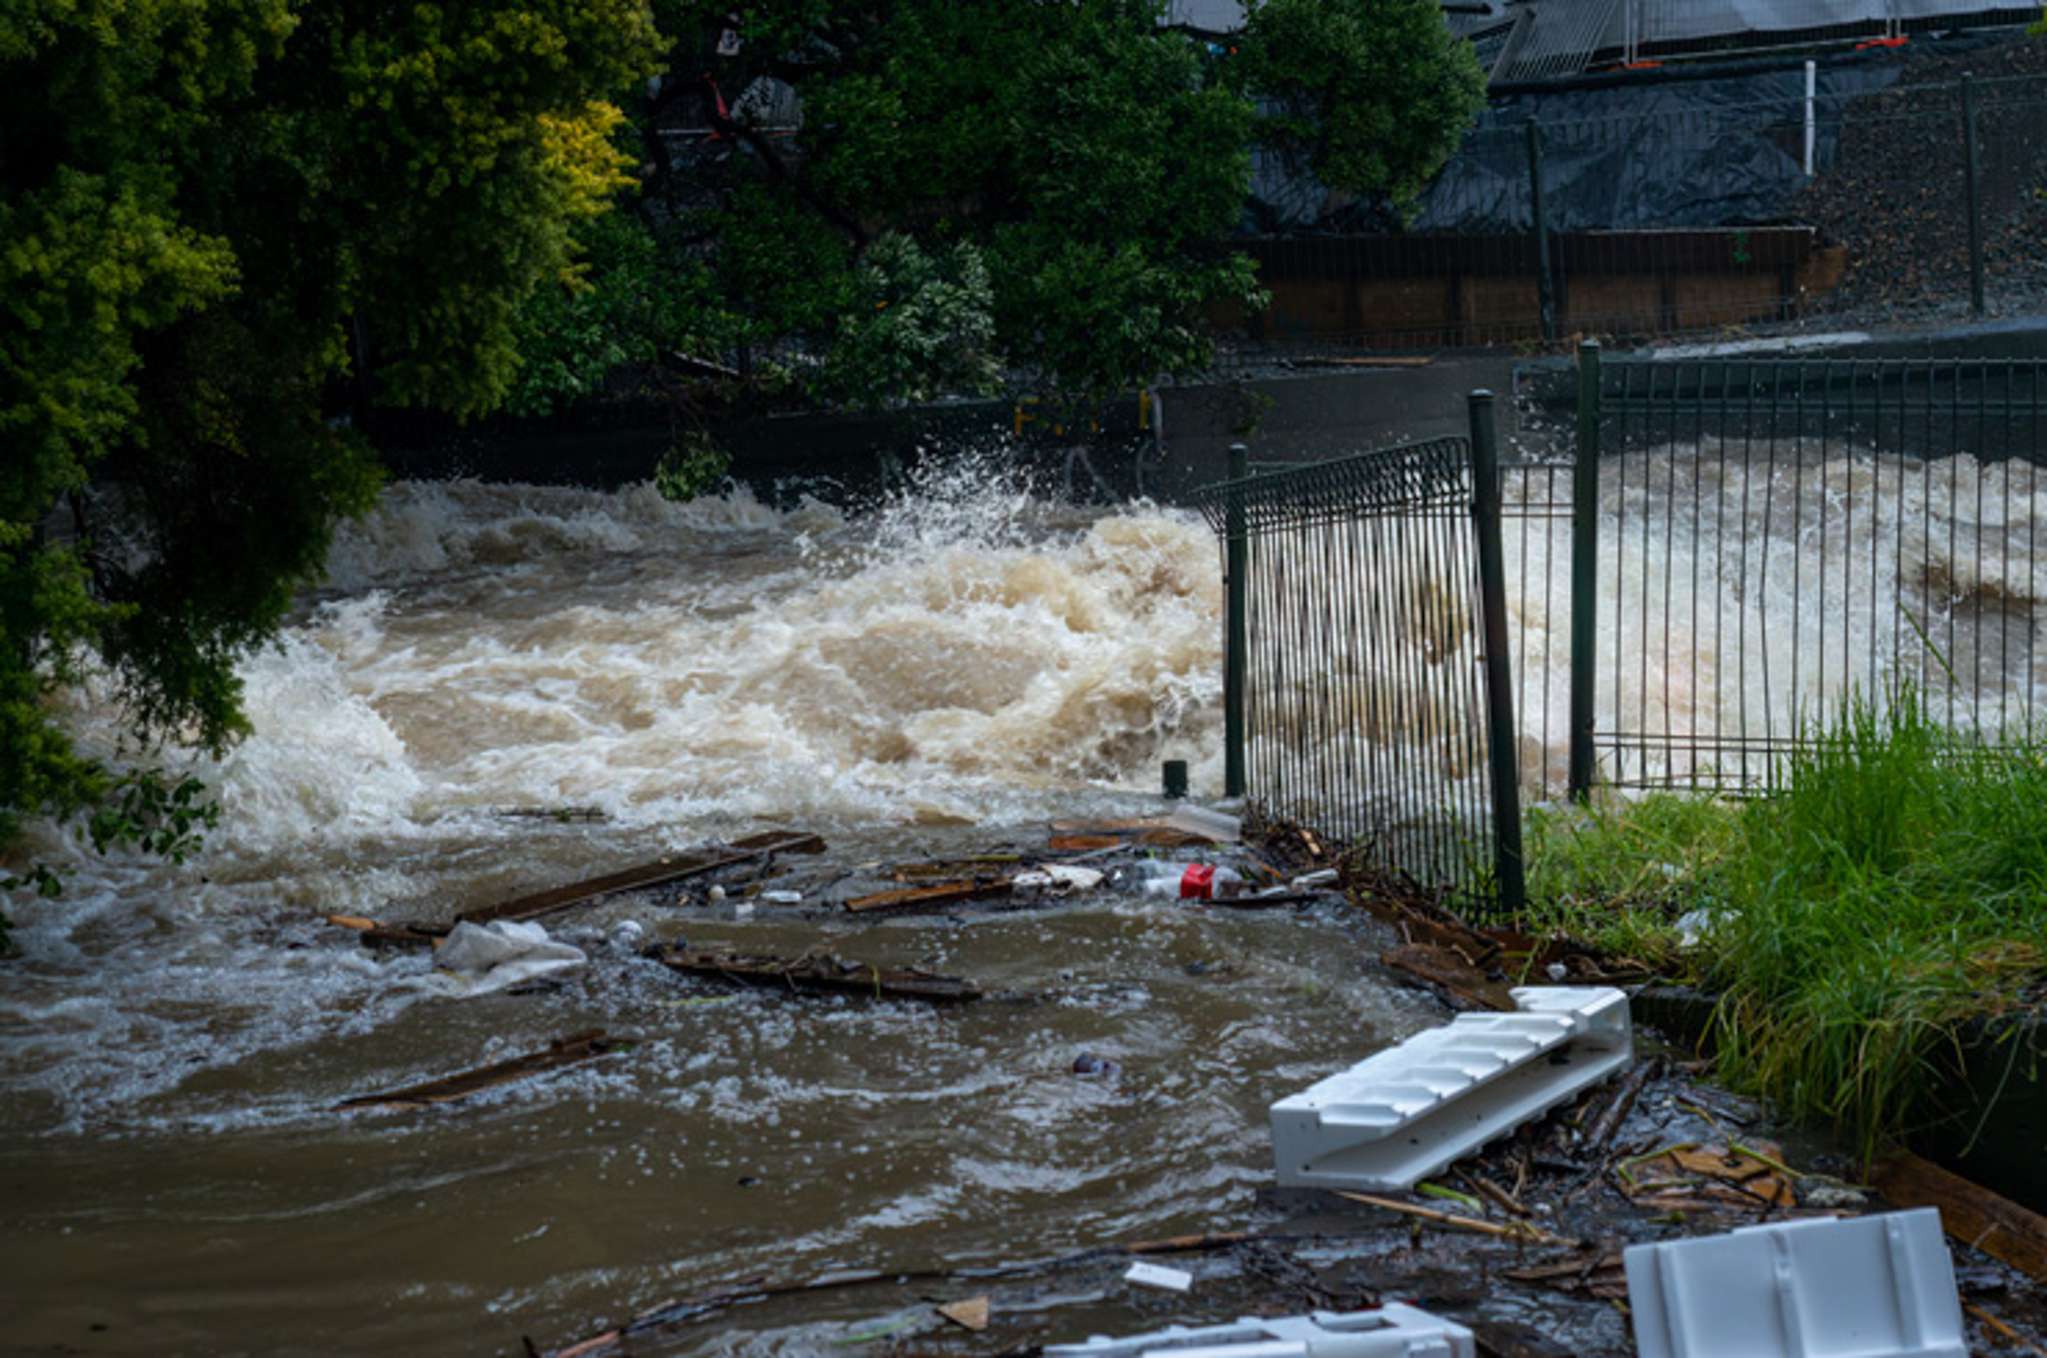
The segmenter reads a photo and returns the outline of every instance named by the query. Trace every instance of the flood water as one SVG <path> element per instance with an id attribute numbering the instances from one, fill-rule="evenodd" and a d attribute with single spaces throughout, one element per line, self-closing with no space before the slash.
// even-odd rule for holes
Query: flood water
<path id="1" fill-rule="evenodd" d="M 0 1348 L 91 1353 L 514 1352 L 524 1334 L 546 1347 L 723 1278 L 1009 1261 L 1119 1240 L 1241 1226 L 1270 1175 L 1264 1105 L 1387 1041 L 1441 1020 L 1433 1002 L 1360 976 L 1371 928 L 1339 908 L 1228 914 L 1109 895 L 1038 909 L 861 923 L 801 908 L 725 923 L 673 890 L 618 898 L 548 921 L 593 958 L 551 990 L 456 1000 L 432 993 L 424 956 L 376 955 L 320 918 L 333 911 L 421 921 L 769 825 L 817 830 L 832 850 L 798 865 L 814 881 L 870 863 L 1043 843 L 1049 819 L 1155 811 L 1159 759 L 1188 757 L 1199 793 L 1218 782 L 1218 552 L 1191 514 L 1051 508 L 979 469 L 929 481 L 860 515 L 813 503 L 773 511 L 745 493 L 674 507 L 643 486 L 612 494 L 483 484 L 400 485 L 333 549 L 330 582 L 282 641 L 243 667 L 255 735 L 214 768 L 226 824 L 187 866 L 96 860 L 45 834 L 33 847 L 75 871 L 65 900 L 14 907 L 23 953 L 0 986 L 0 1174 L 8 1199 Z M 659 937 L 793 955 L 811 948 L 967 976 L 1001 995 L 962 1010 L 724 991 L 684 980 L 604 940 L 627 917 Z M 334 1112 L 337 1100 L 461 1070 L 594 1027 L 644 1040 L 629 1052 L 437 1109 Z M 681 1346 L 709 1352 L 814 1352 L 818 1336 L 787 1316 L 716 1323 Z M 112 738 L 106 710 L 80 707 L 78 729 Z M 595 807 L 596 821 L 502 813 Z M 1114 1063 L 1109 1075 L 1076 1075 L 1082 1052 Z"/>
<path id="2" fill-rule="evenodd" d="M 255 733 L 206 776 L 227 814 L 205 851 L 183 866 L 95 856 L 42 829 L 27 848 L 72 872 L 64 900 L 11 904 L 23 955 L 0 976 L 0 1351 L 89 1353 L 521 1352 L 522 1336 L 546 1350 L 735 1277 L 795 1282 L 851 1270 L 979 1269 L 1116 1242 L 1273 1224 L 1266 1105 L 1445 1015 L 1367 964 L 1390 940 L 1339 902 L 1251 914 L 1099 893 L 1064 903 L 863 921 L 818 905 L 821 891 L 879 864 L 1044 846 L 1050 821 L 1155 813 L 1160 759 L 1188 759 L 1197 797 L 1220 793 L 1220 562 L 1209 530 L 1184 511 L 1054 505 L 990 467 L 955 464 L 859 511 L 807 499 L 772 508 L 743 491 L 676 507 L 644 485 L 613 493 L 477 483 L 399 484 L 333 547 L 329 583 L 242 673 Z M 728 922 L 691 889 L 623 895 L 549 920 L 592 960 L 533 992 L 452 999 L 435 989 L 426 956 L 369 952 L 325 914 L 424 921 L 771 827 L 816 831 L 830 851 L 786 864 L 810 902 Z M 1675 617 L 1788 646 L 1806 624 L 1783 576 L 1826 567 L 1844 466 L 1783 491 L 1689 497 L 1656 549 L 1603 561 L 1605 626 L 1673 634 Z M 2031 482 L 1971 489 L 1972 518 L 1919 532 L 1922 544 L 1998 537 L 1996 589 L 1924 566 L 1895 525 L 1933 513 L 1905 497 L 1876 525 L 1902 546 L 1854 577 L 1946 628 L 1995 593 L 1974 691 L 2032 710 L 2033 498 Z M 811 950 L 968 977 L 995 995 L 963 1009 L 725 991 L 677 977 L 610 940 L 626 919 L 655 939 L 794 956 Z M 634 1352 L 850 1353 L 879 1302 L 850 1292 L 730 1310 Z M 593 1027 L 640 1040 L 628 1051 L 440 1108 L 335 1111 L 337 1101 L 484 1065 Z M 1563 700 L 1566 557 L 1547 530 L 1515 543 L 1522 710 L 1541 713 Z M 1718 734 L 1737 704 L 1685 697 L 1674 662 L 1599 695 L 1603 723 L 1656 703 L 1659 723 Z M 1892 664 L 1870 628 L 1846 638 L 1854 660 L 1801 676 L 1792 698 L 1835 695 Z M 1783 513 L 1800 504 L 1782 559 L 1719 554 L 1733 527 Z M 67 715 L 90 746 L 118 755 L 112 707 L 89 693 Z M 1155 1319 L 1224 1318 L 1249 1300 L 1217 1291 L 1155 1304 Z M 1586 1303 L 1579 1352 L 1626 1352 L 1618 1312 Z M 1046 1295 L 1034 1339 L 1080 1339 L 1093 1327 Z M 1701 628 L 1679 638 L 1687 684 L 1729 649 Z M 1678 601 L 1643 603 L 1685 561 Z M 1524 752 L 1529 770 L 1562 762 L 1554 743 Z M 1740 709 L 1744 730 L 1767 737 L 1772 716 Z"/>

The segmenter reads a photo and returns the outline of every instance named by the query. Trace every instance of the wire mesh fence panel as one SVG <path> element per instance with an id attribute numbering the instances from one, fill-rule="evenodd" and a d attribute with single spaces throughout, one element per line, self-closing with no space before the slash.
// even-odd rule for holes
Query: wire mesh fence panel
<path id="1" fill-rule="evenodd" d="M 2037 311 L 2047 296 L 2047 90 L 2032 80 L 2004 79 L 1977 82 L 1974 103 L 1983 264 L 1987 309 L 1992 315 Z"/>
<path id="2" fill-rule="evenodd" d="M 1234 505 L 1246 540 L 1245 611 L 1247 796 L 1269 815 L 1312 824 L 1353 842 L 1380 867 L 1425 885 L 1487 898 L 1492 890 L 1493 859 L 1487 769 L 1486 701 L 1480 675 L 1480 624 L 1470 445 L 1461 438 L 1396 447 L 1208 487 L 1199 494 L 1200 509 L 1227 542 Z"/>
<path id="3" fill-rule="evenodd" d="M 1606 363 L 1599 375 L 1594 742 L 1601 780 L 1619 786 L 1745 791 L 1773 785 L 1784 758 L 1858 701 L 1882 709 L 1909 686 L 1947 724 L 1995 739 L 2033 731 L 2047 696 L 2047 650 L 2039 630 L 2047 598 L 2047 442 L 2042 423 L 2047 365 L 2033 361 L 1629 361 Z M 1524 620 L 1522 654 L 1553 643 L 1554 619 Z"/>
<path id="4" fill-rule="evenodd" d="M 1562 798 L 1568 790 L 1569 720 L 1572 610 L 1572 466 L 1569 462 L 1509 462 L 1502 469 L 1502 526 L 1511 659 L 1519 740 L 1518 767 L 1524 796 L 1534 800 Z"/>

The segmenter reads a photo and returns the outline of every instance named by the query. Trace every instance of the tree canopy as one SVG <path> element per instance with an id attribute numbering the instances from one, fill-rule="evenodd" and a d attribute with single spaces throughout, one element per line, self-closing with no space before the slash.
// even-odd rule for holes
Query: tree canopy
<path id="1" fill-rule="evenodd" d="M 622 115 L 609 100 L 651 73 L 658 44 L 651 14 L 640 0 L 531 0 L 515 5 L 390 6 L 346 0 L 30 0 L 0 14 L 0 423 L 8 452 L 0 482 L 0 847 L 24 816 L 112 808 L 94 827 L 114 839 L 141 833 L 120 809 L 151 810 L 152 800 L 76 749 L 47 711 L 52 690 L 97 669 L 120 695 L 134 735 L 216 750 L 243 730 L 234 660 L 274 632 L 298 587 L 318 576 L 336 519 L 371 503 L 376 462 L 344 415 L 361 399 L 483 412 L 505 397 L 518 361 L 516 314 L 537 283 L 571 267 L 572 231 L 628 181 L 609 136 Z"/>
<path id="2" fill-rule="evenodd" d="M 1170 28 L 1157 0 L 901 0 L 884 6 L 820 0 L 738 10 L 717 0 L 673 0 L 660 8 L 665 75 L 633 109 L 645 181 L 628 196 L 647 244 L 629 284 L 594 271 L 584 299 L 539 299 L 541 308 L 583 307 L 580 354 L 687 354 L 785 381 L 813 400 L 870 405 L 992 386 L 998 376 L 1083 401 L 1205 366 L 1211 357 L 1211 315 L 1259 297 L 1251 262 L 1232 249 L 1259 144 L 1335 189 L 1407 203 L 1427 185 L 1483 102 L 1484 79 L 1468 45 L 1449 35 L 1435 0 L 1264 0 L 1227 44 Z M 593 364 L 557 368 L 532 374 L 534 406 L 595 386 Z M 600 315 L 602 298 L 666 298 L 656 303 Z M 668 330 L 635 327 L 658 312 Z"/>

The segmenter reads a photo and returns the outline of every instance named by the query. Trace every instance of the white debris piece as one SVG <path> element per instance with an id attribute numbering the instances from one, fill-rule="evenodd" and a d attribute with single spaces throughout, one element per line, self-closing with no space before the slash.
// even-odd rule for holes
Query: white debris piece
<path id="1" fill-rule="evenodd" d="M 549 973 L 580 965 L 587 959 L 585 953 L 574 946 L 550 939 L 544 927 L 532 922 L 496 921 L 481 925 L 465 921 L 457 924 L 434 954 L 436 988 L 447 994 L 465 997 L 495 992 Z"/>
<path id="2" fill-rule="evenodd" d="M 797 904 L 802 902 L 803 897 L 801 892 L 790 890 L 763 890 L 758 894 L 758 899 L 763 902 L 775 904 Z"/>
<path id="3" fill-rule="evenodd" d="M 1090 890 L 1100 885 L 1106 875 L 1101 870 L 1065 865 L 1047 865 L 1041 868 L 1018 873 L 1010 880 L 1013 888 L 1035 888 L 1059 893 Z"/>
<path id="4" fill-rule="evenodd" d="M 1846 1219 L 1814 1219 L 1741 1228 L 1725 1234 L 1629 1247 L 1623 1254 L 1634 1335 L 1643 1358 L 1967 1358 L 1959 1298 L 1937 1208 L 1922 1209 Z"/>
<path id="5" fill-rule="evenodd" d="M 1165 826 L 1206 838 L 1217 843 L 1235 843 L 1241 840 L 1241 823 L 1238 817 L 1198 806 L 1180 805 L 1165 817 Z"/>
<path id="6" fill-rule="evenodd" d="M 1335 885 L 1338 881 L 1339 874 L 1336 868 L 1324 868 L 1308 872 L 1294 878 L 1287 884 L 1289 889 L 1295 891 L 1304 891 Z"/>
<path id="7" fill-rule="evenodd" d="M 1468 1329 L 1410 1306 L 1390 1302 L 1377 1310 L 1348 1313 L 1314 1312 L 1308 1316 L 1271 1319 L 1245 1317 L 1231 1324 L 1194 1327 L 1177 1326 L 1131 1338 L 1092 1337 L 1087 1343 L 1046 1346 L 1046 1358 L 1236 1358 L 1475 1358 L 1475 1339 Z"/>
<path id="8" fill-rule="evenodd" d="M 1633 1055 L 1627 995 L 1615 988 L 1551 986 L 1514 988 L 1515 1013 L 1462 1013 L 1449 1025 L 1422 1033 L 1272 1105 L 1269 1111 L 1278 1180 L 1281 1185 L 1402 1190 L 1628 1065 Z"/>
<path id="9" fill-rule="evenodd" d="M 1126 1281 L 1170 1291 L 1185 1292 L 1189 1290 L 1193 1281 L 1192 1274 L 1184 1271 L 1142 1261 L 1132 1263 L 1123 1276 Z"/>

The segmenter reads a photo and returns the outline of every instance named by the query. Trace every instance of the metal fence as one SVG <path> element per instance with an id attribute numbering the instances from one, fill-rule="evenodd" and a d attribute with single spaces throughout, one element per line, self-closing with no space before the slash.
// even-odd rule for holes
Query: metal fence
<path id="1" fill-rule="evenodd" d="M 1473 394 L 1471 434 L 1229 480 L 1201 492 L 1198 504 L 1226 546 L 1227 791 L 1354 841 L 1382 867 L 1512 913 L 1522 903 L 1520 803 L 1610 788 L 1742 793 L 1772 789 L 1795 752 L 1858 701 L 1880 709 L 1908 688 L 1946 725 L 1993 741 L 2039 735 L 2047 712 L 2047 360 L 1630 359 L 1606 362 L 1588 341 L 1574 369 L 1556 369 L 1525 385 L 1527 420 L 1512 458 L 1499 459 L 1490 396 Z"/>
<path id="2" fill-rule="evenodd" d="M 1227 791 L 1249 796 L 1270 815 L 1307 822 L 1352 842 L 1383 869 L 1517 910 L 1522 896 L 1519 808 L 1507 652 L 1493 398 L 1473 397 L 1472 436 L 1401 445 L 1293 469 L 1238 477 L 1200 492 L 1198 504 L 1224 543 L 1228 600 L 1226 654 Z"/>
<path id="3" fill-rule="evenodd" d="M 1557 796 L 1596 784 L 1741 792 L 1771 788 L 1792 751 L 1857 699 L 1882 706 L 1907 685 L 1948 725 L 1993 739 L 2033 731 L 2047 701 L 2047 469 L 2047 363 L 2035 361 L 1599 360 L 1597 346 L 1584 348 L 1575 378 L 1550 393 L 1550 407 L 1575 423 L 1574 455 L 1505 467 L 1503 495 L 1522 775 L 1533 796 Z"/>
<path id="4" fill-rule="evenodd" d="M 1807 88 L 1796 70 L 1757 80 L 1764 97 L 1607 117 L 1543 119 L 1539 102 L 1496 108 L 1470 134 L 1405 231 L 1354 216 L 1295 224 L 1238 243 L 1253 256 L 1272 301 L 1224 351 L 1223 365 L 1344 349 L 1402 350 L 1788 329 L 2014 313 L 2047 299 L 2047 74 L 2047 42 L 2018 42 L 1967 58 L 2014 74 L 1928 79 L 1914 72 L 1952 70 L 1958 57 L 1890 73 L 1888 85 L 1841 75 Z M 1320 193 L 1296 194 L 1298 212 L 1312 215 L 1328 200 Z"/>

